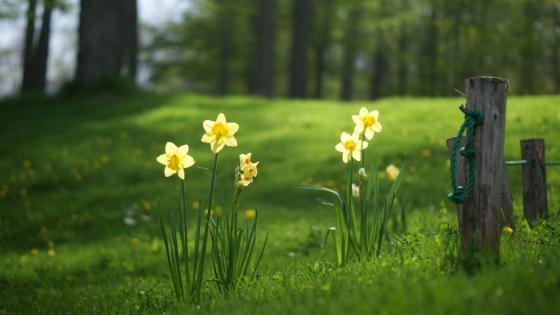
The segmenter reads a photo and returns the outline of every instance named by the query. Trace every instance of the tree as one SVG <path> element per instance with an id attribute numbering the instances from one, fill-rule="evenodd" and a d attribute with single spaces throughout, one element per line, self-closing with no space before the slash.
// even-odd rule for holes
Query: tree
<path id="1" fill-rule="evenodd" d="M 312 0 L 293 0 L 293 13 L 292 17 L 293 21 L 292 32 L 291 60 L 290 71 L 290 97 L 294 97 L 305 98 L 307 90 L 307 49 L 309 40 L 312 16 Z"/>
<path id="2" fill-rule="evenodd" d="M 250 76 L 248 84 L 248 89 L 249 93 L 263 96 L 272 97 L 274 93 L 275 63 L 275 52 L 276 18 L 277 0 L 259 0 L 257 13 L 254 22 L 255 48 L 251 60 L 248 64 L 251 65 Z"/>
<path id="3" fill-rule="evenodd" d="M 324 78 L 327 71 L 326 62 L 326 57 L 327 51 L 331 44 L 331 34 L 334 15 L 334 0 L 317 0 L 317 5 L 315 6 L 314 21 L 314 34 L 312 43 L 313 47 L 314 63 L 315 61 L 314 70 L 314 83 L 313 96 L 316 98 L 321 98 L 323 94 Z"/>
<path id="4" fill-rule="evenodd" d="M 358 27 L 362 12 L 359 7 L 355 6 L 350 11 L 345 22 L 345 28 L 346 28 L 343 41 L 343 50 L 341 76 L 341 93 L 340 98 L 343 100 L 350 100 L 353 96 L 354 83 L 355 65 L 358 46 L 358 34 L 359 30 Z"/>
<path id="5" fill-rule="evenodd" d="M 219 42 L 219 52 L 218 61 L 219 67 L 217 93 L 223 95 L 227 94 L 229 90 L 229 86 L 231 62 L 233 51 L 233 41 L 234 43 L 233 33 L 235 14 L 232 5 L 237 4 L 232 0 L 220 0 L 218 6 L 218 14 Z"/>
<path id="6" fill-rule="evenodd" d="M 136 75 L 137 42 L 137 25 L 136 0 L 81 0 L 81 7 L 79 21 L 79 43 L 75 81 L 81 85 L 88 85 L 102 78 L 122 76 L 126 71 L 130 77 Z"/>
<path id="7" fill-rule="evenodd" d="M 41 21 L 41 26 L 38 38 L 36 38 L 35 25 L 37 4 L 37 0 L 29 0 L 26 16 L 27 20 L 24 43 L 23 58 L 23 70 L 21 92 L 44 92 L 46 87 L 46 81 L 48 60 L 51 26 L 52 13 L 57 3 L 53 0 L 42 0 L 43 11 Z"/>

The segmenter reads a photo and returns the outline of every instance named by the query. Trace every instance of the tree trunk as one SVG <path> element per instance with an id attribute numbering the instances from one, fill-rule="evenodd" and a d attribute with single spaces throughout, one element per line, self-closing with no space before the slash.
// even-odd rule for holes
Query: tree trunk
<path id="1" fill-rule="evenodd" d="M 555 92 L 560 94 L 560 32 L 556 30 L 560 30 L 560 11 L 558 7 L 554 6 L 552 10 L 552 22 L 553 28 L 552 32 L 553 36 L 552 50 L 551 53 L 552 77 L 554 84 Z"/>
<path id="2" fill-rule="evenodd" d="M 33 49 L 34 43 L 33 43 L 35 28 L 36 0 L 29 0 L 26 15 L 27 22 L 26 26 L 24 42 L 23 57 L 23 67 L 22 82 L 21 91 L 24 92 L 29 91 L 31 88 L 32 73 L 33 63 Z"/>
<path id="3" fill-rule="evenodd" d="M 324 75 L 326 71 L 326 53 L 331 41 L 331 33 L 333 14 L 333 0 L 324 0 L 317 5 L 316 6 L 316 12 L 319 10 L 324 10 L 320 16 L 317 12 L 315 15 L 315 20 L 321 20 L 316 25 L 315 30 L 318 34 L 316 35 L 318 39 L 315 43 L 314 48 L 315 65 L 314 70 L 314 83 L 315 83 L 313 95 L 316 98 L 321 98 L 323 89 Z"/>
<path id="4" fill-rule="evenodd" d="M 220 44 L 218 65 L 219 63 L 219 68 L 217 90 L 217 95 L 226 95 L 229 91 L 229 86 L 231 57 L 233 53 L 233 37 L 234 13 L 229 2 L 229 0 L 219 2 L 218 14 L 220 23 L 219 24 Z"/>
<path id="5" fill-rule="evenodd" d="M 357 40 L 358 30 L 357 25 L 361 15 L 360 10 L 357 8 L 352 9 L 346 22 L 346 29 L 344 41 L 342 69 L 341 86 L 341 100 L 351 100 L 353 96 L 353 81 L 355 70 L 355 62 L 357 50 Z"/>
<path id="6" fill-rule="evenodd" d="M 396 92 L 400 95 L 405 95 L 407 92 L 407 86 L 408 64 L 408 33 L 406 24 L 403 22 L 400 26 L 399 32 L 399 36 L 397 40 L 398 49 L 397 76 L 397 87 Z"/>
<path id="7" fill-rule="evenodd" d="M 138 17 L 137 0 L 125 0 L 121 13 L 123 17 L 124 23 L 122 38 L 123 46 L 122 53 L 123 51 L 123 67 L 127 67 L 127 76 L 134 82 L 136 81 L 138 62 Z"/>
<path id="8" fill-rule="evenodd" d="M 432 96 L 437 94 L 437 75 L 438 53 L 438 41 L 439 32 L 437 24 L 438 16 L 436 1 L 432 0 L 430 9 L 431 11 L 427 23 L 427 29 L 425 34 L 425 38 L 422 42 L 421 54 L 419 57 L 420 62 L 419 67 L 419 72 L 421 80 L 419 82 L 419 90 L 421 95 L 427 95 Z"/>
<path id="9" fill-rule="evenodd" d="M 54 0 L 44 0 L 44 9 L 42 17 L 42 24 L 38 42 L 34 55 L 34 71 L 33 88 L 34 90 L 44 92 L 46 87 L 46 83 L 48 62 L 49 48 L 51 28 L 51 19 L 54 6 Z"/>
<path id="10" fill-rule="evenodd" d="M 312 6 L 312 0 L 293 0 L 293 28 L 291 54 L 290 81 L 290 97 L 301 98 L 305 98 L 306 96 L 307 84 L 307 49 L 311 24 Z"/>
<path id="11" fill-rule="evenodd" d="M 275 57 L 274 48 L 276 29 L 276 14 L 277 0 L 259 0 L 259 6 L 257 15 L 254 22 L 254 27 L 256 39 L 254 59 L 248 63 L 252 65 L 251 72 L 248 83 L 248 87 L 249 93 L 269 97 L 274 96 L 274 91 Z"/>
<path id="12" fill-rule="evenodd" d="M 79 42 L 75 80 L 79 85 L 88 85 L 102 78 L 115 77 L 121 75 L 121 68 L 123 64 L 122 52 L 121 31 L 119 31 L 120 21 L 122 16 L 120 8 L 123 0 L 118 0 L 117 4 L 114 0 L 81 0 L 81 7 L 79 19 Z"/>
<path id="13" fill-rule="evenodd" d="M 385 49 L 386 49 L 384 36 L 382 31 L 379 29 L 377 36 L 377 44 L 374 50 L 372 61 L 372 65 L 370 81 L 370 99 L 377 99 L 383 97 L 383 88 L 385 84 L 385 79 L 388 73 L 389 69 L 389 64 Z"/>

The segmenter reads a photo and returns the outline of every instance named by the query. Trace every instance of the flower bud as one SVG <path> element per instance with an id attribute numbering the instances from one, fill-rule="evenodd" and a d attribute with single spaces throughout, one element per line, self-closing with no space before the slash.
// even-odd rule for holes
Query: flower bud
<path id="1" fill-rule="evenodd" d="M 360 168 L 358 172 L 360 180 L 364 182 L 367 182 L 368 177 L 366 172 L 364 168 Z"/>

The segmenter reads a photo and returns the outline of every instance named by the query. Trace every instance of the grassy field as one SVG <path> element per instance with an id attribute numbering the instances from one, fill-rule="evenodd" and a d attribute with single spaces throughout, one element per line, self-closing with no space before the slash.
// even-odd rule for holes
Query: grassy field
<path id="1" fill-rule="evenodd" d="M 219 314 L 312 314 L 555 314 L 560 308 L 560 230 L 559 203 L 560 167 L 548 169 L 550 218 L 529 230 L 522 218 L 520 168 L 508 168 L 519 229 L 515 234 L 502 236 L 501 267 L 486 267 L 474 275 L 467 275 L 456 265 L 454 240 L 456 225 L 455 207 L 445 198 L 450 190 L 447 150 L 443 141 L 456 133 L 462 118 L 459 98 L 392 98 L 376 102 L 294 101 L 236 97 L 220 98 L 185 95 L 136 94 L 132 95 L 8 100 L 0 103 L 0 313 L 12 314 L 61 313 L 169 313 L 192 312 Z M 203 119 L 214 119 L 219 111 L 240 125 L 237 148 L 226 148 L 220 158 L 216 203 L 225 209 L 232 198 L 232 173 L 240 153 L 251 152 L 260 165 L 259 176 L 242 196 L 241 207 L 259 209 L 259 241 L 268 231 L 271 237 L 256 282 L 236 296 L 223 299 L 210 281 L 199 306 L 185 306 L 175 304 L 154 208 L 159 199 L 173 198 L 175 181 L 163 178 L 163 168 L 155 161 L 167 141 L 189 145 L 198 166 L 187 170 L 188 204 L 194 210 L 196 200 L 206 198 L 207 180 L 212 157 L 208 145 L 200 142 Z M 333 248 L 321 246 L 325 230 L 335 222 L 334 211 L 315 201 L 316 194 L 295 188 L 300 182 L 327 185 L 343 191 L 346 170 L 334 148 L 341 131 L 353 129 L 350 116 L 363 106 L 380 111 L 384 131 L 374 137 L 366 158 L 383 166 L 408 162 L 398 204 L 406 211 L 407 227 L 391 226 L 388 241 L 379 260 L 336 268 Z M 510 97 L 507 115 L 506 159 L 518 159 L 520 138 L 545 137 L 548 160 L 560 160 L 560 96 L 556 96 Z"/>

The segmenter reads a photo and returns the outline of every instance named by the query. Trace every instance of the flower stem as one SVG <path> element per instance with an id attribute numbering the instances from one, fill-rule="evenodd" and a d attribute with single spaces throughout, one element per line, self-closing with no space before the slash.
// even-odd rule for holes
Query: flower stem
<path id="1" fill-rule="evenodd" d="M 360 146 L 361 154 L 361 168 L 365 168 L 365 154 L 363 146 L 364 141 L 365 137 L 365 128 L 362 134 Z"/>
<path id="2" fill-rule="evenodd" d="M 197 300 L 201 299 L 200 298 L 200 290 L 202 286 L 202 275 L 204 268 L 204 262 L 206 254 L 206 250 L 208 237 L 208 231 L 210 218 L 212 209 L 214 188 L 215 188 L 215 180 L 217 167 L 218 153 L 215 153 L 214 161 L 209 185 L 209 197 L 207 213 L 206 212 L 205 228 L 203 236 L 202 251 L 201 249 L 200 258 L 201 260 L 199 265 L 198 276 L 198 283 L 199 289 L 197 292 Z"/>

